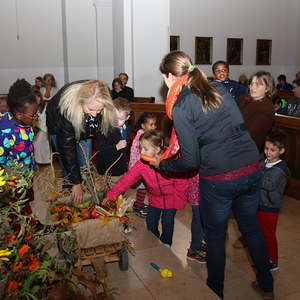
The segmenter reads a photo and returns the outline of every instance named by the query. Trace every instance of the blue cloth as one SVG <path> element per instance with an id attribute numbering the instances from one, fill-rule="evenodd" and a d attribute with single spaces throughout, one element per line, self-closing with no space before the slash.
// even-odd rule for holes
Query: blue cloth
<path id="1" fill-rule="evenodd" d="M 3 111 L 5 112 L 0 112 L 0 167 L 6 166 L 10 167 L 13 165 L 12 161 L 16 160 L 27 168 L 33 168 L 35 164 L 33 152 L 33 142 L 34 134 L 31 126 L 27 126 L 19 124 L 14 118 L 12 113 L 8 111 Z"/>
<path id="2" fill-rule="evenodd" d="M 199 251 L 201 248 L 201 243 L 204 238 L 204 227 L 202 214 L 201 207 L 200 205 L 192 205 L 192 213 L 191 232 L 191 244 L 190 248 L 194 251 Z"/>
<path id="3" fill-rule="evenodd" d="M 147 229 L 160 239 L 162 243 L 167 244 L 171 246 L 172 245 L 172 241 L 174 228 L 174 220 L 177 210 L 175 209 L 162 209 L 151 206 L 148 206 L 147 211 L 147 215 L 146 219 Z M 162 233 L 161 235 L 158 228 L 159 222 L 161 216 L 162 229 Z"/>
<path id="4" fill-rule="evenodd" d="M 287 90 L 285 91 L 293 90 L 293 86 L 290 84 L 286 82 L 285 84 L 281 85 L 282 84 L 277 84 L 276 87 L 277 90 Z"/>
<path id="5" fill-rule="evenodd" d="M 240 95 L 245 94 L 247 94 L 247 90 L 245 86 L 241 84 L 234 80 L 232 80 L 228 79 L 224 81 L 216 80 L 214 81 L 222 83 L 228 90 L 233 97 L 237 104 L 239 103 L 240 99 Z"/>
<path id="6" fill-rule="evenodd" d="M 225 261 L 226 257 L 225 252 L 225 239 L 226 235 L 228 218 L 231 211 L 232 210 L 236 218 L 240 231 L 243 236 L 256 269 L 256 278 L 260 287 L 265 291 L 269 292 L 273 290 L 273 279 L 269 269 L 268 253 L 265 241 L 262 233 L 257 221 L 257 213 L 261 183 L 261 172 L 259 171 L 235 180 L 221 181 L 216 181 L 200 178 L 201 204 L 203 210 L 207 248 L 207 260 L 208 272 L 207 285 L 221 298 L 223 298 L 224 277 Z"/>
<path id="7" fill-rule="evenodd" d="M 92 140 L 90 139 L 86 139 L 84 140 L 80 140 L 79 144 L 76 144 L 76 154 L 79 167 L 83 167 L 86 163 L 85 162 L 85 156 L 89 161 L 92 156 Z M 64 166 L 60 156 L 59 157 L 59 162 L 62 172 L 63 179 L 68 177 L 67 169 Z M 57 141 L 57 136 L 55 135 L 51 135 L 50 138 L 53 145 L 56 151 L 58 152 Z M 78 145 L 81 144 L 82 148 Z M 84 150 L 85 154 L 82 154 Z"/>

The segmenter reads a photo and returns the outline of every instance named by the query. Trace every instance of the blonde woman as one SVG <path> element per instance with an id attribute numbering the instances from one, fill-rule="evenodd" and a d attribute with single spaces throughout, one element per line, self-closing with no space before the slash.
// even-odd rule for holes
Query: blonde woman
<path id="1" fill-rule="evenodd" d="M 63 176 L 68 178 L 72 185 L 72 197 L 75 203 L 81 202 L 83 198 L 83 193 L 81 183 L 82 180 L 79 168 L 85 164 L 85 157 L 90 158 L 91 154 L 91 136 L 99 131 L 106 136 L 109 130 L 116 123 L 116 114 L 107 84 L 101 81 L 93 80 L 88 81 L 80 81 L 74 82 L 65 86 L 52 98 L 47 107 L 47 123 L 48 131 L 61 157 L 62 162 Z"/>

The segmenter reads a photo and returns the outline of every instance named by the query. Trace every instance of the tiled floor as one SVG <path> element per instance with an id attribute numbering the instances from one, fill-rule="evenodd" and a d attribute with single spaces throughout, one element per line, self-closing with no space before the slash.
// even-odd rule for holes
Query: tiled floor
<path id="1" fill-rule="evenodd" d="M 201 299 L 205 300 L 218 299 L 206 286 L 206 265 L 186 260 L 186 252 L 190 239 L 190 231 L 191 211 L 188 205 L 186 209 L 177 213 L 174 236 L 174 242 L 171 249 L 165 247 L 151 234 L 146 230 L 144 220 L 132 215 L 132 222 L 137 229 L 127 235 L 135 245 L 135 256 L 129 255 L 129 270 L 125 272 L 120 271 L 117 263 L 107 264 L 108 272 L 108 282 L 111 287 L 117 288 L 118 294 L 115 300 L 169 300 L 196 300 Z M 300 214 L 300 201 L 285 196 L 284 204 L 280 215 L 278 227 L 279 255 L 280 270 L 274 272 L 276 299 L 287 300 L 300 300 L 300 291 L 299 281 L 300 275 L 300 224 L 299 220 Z M 249 286 L 255 277 L 249 262 L 249 258 L 245 249 L 236 249 L 232 247 L 233 243 L 239 235 L 234 220 L 230 219 L 228 228 L 227 257 L 225 288 L 225 300 L 253 300 L 262 298 Z M 172 279 L 163 279 L 150 265 L 151 261 L 162 267 L 171 269 L 175 275 Z M 46 205 L 37 200 L 34 208 L 39 214 L 40 218 L 44 219 Z"/>

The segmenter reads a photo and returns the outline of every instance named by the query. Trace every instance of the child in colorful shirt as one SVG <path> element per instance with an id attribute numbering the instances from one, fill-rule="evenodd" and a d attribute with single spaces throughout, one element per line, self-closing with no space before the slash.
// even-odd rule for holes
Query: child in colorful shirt
<path id="1" fill-rule="evenodd" d="M 36 98 L 32 92 L 30 84 L 23 79 L 21 80 L 17 80 L 11 87 L 7 99 L 7 104 L 10 111 L 0 112 L 0 167 L 6 166 L 10 167 L 13 160 L 17 160 L 20 163 L 24 164 L 25 167 L 32 168 L 34 167 L 33 147 L 33 141 L 34 133 L 33 135 L 32 125 L 37 116 L 38 104 Z"/>
<path id="2" fill-rule="evenodd" d="M 13 167 L 13 161 L 17 161 L 25 166 L 23 167 L 32 169 L 35 165 L 33 153 L 33 138 L 34 136 L 32 128 L 33 122 L 37 117 L 38 103 L 35 96 L 32 91 L 31 86 L 26 80 L 22 79 L 23 80 L 18 80 L 10 87 L 7 100 L 8 111 L 0 112 L 0 168 L 7 167 Z M 26 214 L 31 214 L 32 212 L 28 202 L 23 211 Z M 27 196 L 31 202 L 33 199 L 33 191 L 29 189 Z M 35 225 L 37 222 L 33 220 L 32 224 Z"/>

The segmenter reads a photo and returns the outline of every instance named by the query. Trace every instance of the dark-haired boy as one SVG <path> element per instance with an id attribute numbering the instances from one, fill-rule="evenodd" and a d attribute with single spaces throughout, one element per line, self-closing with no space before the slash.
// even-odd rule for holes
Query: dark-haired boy
<path id="1" fill-rule="evenodd" d="M 270 263 L 270 270 L 273 271 L 279 269 L 278 262 L 278 248 L 276 236 L 276 231 L 279 211 L 282 204 L 284 192 L 290 172 L 284 160 L 279 157 L 285 153 L 285 135 L 279 131 L 272 131 L 266 138 L 264 151 L 266 158 L 262 165 L 263 176 L 262 187 L 260 195 L 260 199 L 258 213 L 258 220 L 267 244 Z"/>
<path id="2" fill-rule="evenodd" d="M 247 94 L 247 90 L 245 86 L 241 84 L 234 80 L 229 79 L 229 65 L 224 61 L 218 61 L 213 64 L 212 69 L 213 74 L 215 81 L 221 82 L 229 91 L 232 96 L 238 105 L 239 101 L 240 95 L 245 94 Z"/>

